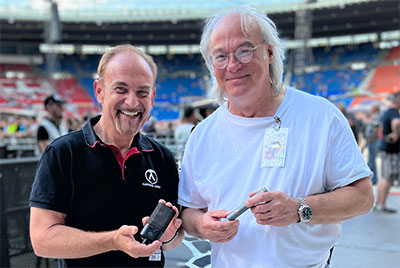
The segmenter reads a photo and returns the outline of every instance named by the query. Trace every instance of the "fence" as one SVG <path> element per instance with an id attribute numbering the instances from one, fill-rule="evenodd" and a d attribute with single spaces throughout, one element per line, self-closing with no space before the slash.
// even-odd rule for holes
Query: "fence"
<path id="1" fill-rule="evenodd" d="M 11 267 L 10 259 L 32 251 L 29 235 L 29 198 L 36 168 L 39 158 L 33 157 L 28 158 L 6 159 L 0 159 L 0 227 L 1 231 L 0 258 L 0 267 Z M 23 264 L 14 263 L 13 266 L 23 267 Z"/>

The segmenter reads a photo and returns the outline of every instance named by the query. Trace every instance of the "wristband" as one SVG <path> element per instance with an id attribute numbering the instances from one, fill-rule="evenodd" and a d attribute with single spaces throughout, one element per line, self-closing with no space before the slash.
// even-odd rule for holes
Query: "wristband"
<path id="1" fill-rule="evenodd" d="M 173 241 L 178 235 L 179 234 L 177 230 L 176 232 L 172 238 L 165 242 L 162 242 L 162 246 L 163 245 L 167 244 Z"/>

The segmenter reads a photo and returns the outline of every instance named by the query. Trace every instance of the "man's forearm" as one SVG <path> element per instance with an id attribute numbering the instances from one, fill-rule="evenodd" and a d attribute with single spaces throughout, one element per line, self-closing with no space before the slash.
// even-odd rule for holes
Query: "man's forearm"
<path id="1" fill-rule="evenodd" d="M 202 216 L 205 212 L 203 210 L 190 208 L 186 208 L 181 212 L 182 224 L 184 230 L 190 234 L 200 238 L 204 238 L 202 233 L 198 230 L 198 228 L 197 224 Z"/>
<path id="2" fill-rule="evenodd" d="M 116 231 L 104 232 L 87 232 L 83 231 L 63 225 L 54 225 L 46 231 L 46 234 L 42 234 L 42 237 L 35 239 L 33 244 L 34 246 L 35 254 L 43 257 L 60 258 L 83 258 L 118 249 L 117 248 L 113 241 L 113 237 Z"/>
<path id="3" fill-rule="evenodd" d="M 328 193 L 311 196 L 308 196 L 304 198 L 313 211 L 313 216 L 309 223 L 314 224 L 323 224 L 338 223 L 362 214 L 366 214 L 372 208 L 374 200 L 372 189 L 372 185 L 369 178 L 363 178 L 349 185 Z"/>

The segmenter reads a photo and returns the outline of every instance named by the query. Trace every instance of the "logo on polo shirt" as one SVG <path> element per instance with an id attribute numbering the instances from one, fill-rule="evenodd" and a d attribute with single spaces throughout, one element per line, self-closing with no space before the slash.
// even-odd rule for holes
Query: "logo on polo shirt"
<path id="1" fill-rule="evenodd" d="M 144 183 L 141 185 L 155 188 L 162 188 L 158 185 L 155 184 L 158 182 L 158 177 L 156 172 L 152 169 L 147 169 L 145 173 L 145 176 L 146 180 L 150 183 Z"/>

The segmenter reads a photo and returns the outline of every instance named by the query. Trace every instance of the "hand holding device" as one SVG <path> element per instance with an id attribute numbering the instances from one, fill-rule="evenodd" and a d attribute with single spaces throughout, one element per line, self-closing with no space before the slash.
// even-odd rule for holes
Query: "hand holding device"
<path id="1" fill-rule="evenodd" d="M 243 204 L 231 212 L 227 217 L 228 220 L 231 221 L 235 220 L 238 217 L 242 214 L 247 210 L 250 208 L 248 207 L 247 207 Z M 266 192 L 267 192 L 267 189 L 268 188 L 264 187 L 262 189 L 257 192 L 256 192 L 254 196 L 255 196 L 261 193 Z"/>
<path id="2" fill-rule="evenodd" d="M 142 244 L 149 244 L 156 240 L 159 240 L 170 223 L 175 215 L 175 211 L 170 207 L 162 203 L 158 203 L 158 204 L 148 220 L 140 234 L 144 240 L 143 240 Z"/>

